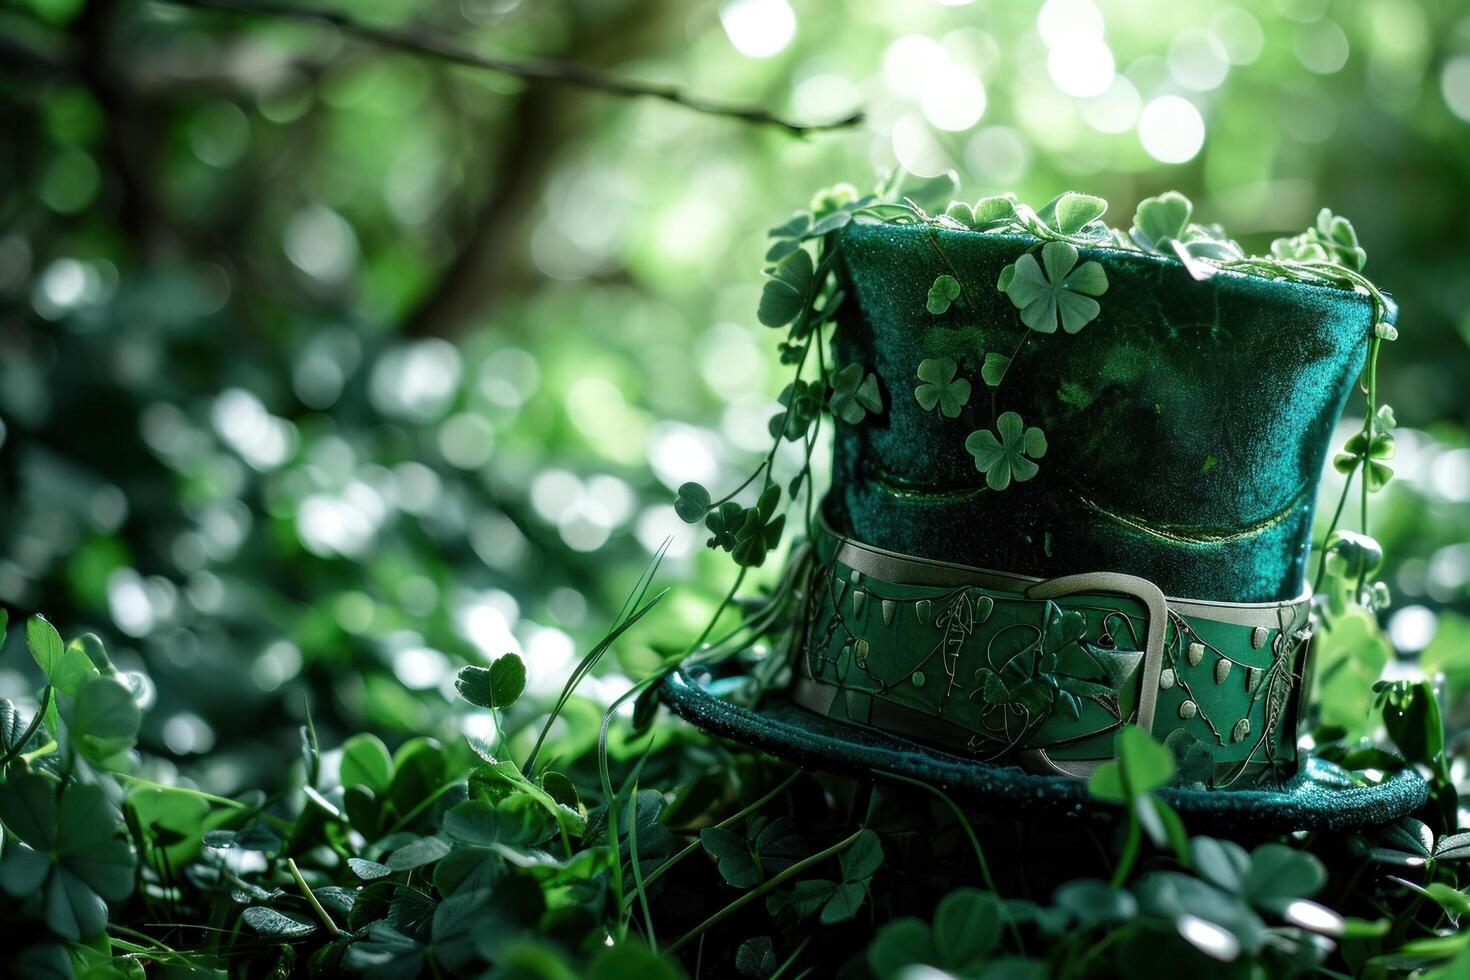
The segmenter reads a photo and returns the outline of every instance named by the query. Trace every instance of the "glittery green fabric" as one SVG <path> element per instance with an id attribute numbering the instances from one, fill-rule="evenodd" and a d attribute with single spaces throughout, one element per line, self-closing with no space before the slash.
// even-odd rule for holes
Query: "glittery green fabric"
<path id="1" fill-rule="evenodd" d="M 1239 602 L 1281 601 L 1302 593 L 1317 484 L 1333 427 L 1364 364 L 1372 323 L 1371 301 L 1353 292 L 1227 273 L 1197 282 L 1174 259 L 1110 249 L 1081 249 L 1081 261 L 1099 260 L 1109 279 L 1099 315 L 1076 334 L 1040 334 L 1023 327 L 1009 298 L 994 288 L 1001 270 L 1035 244 L 1028 238 L 910 225 L 852 225 L 841 233 L 842 273 L 848 293 L 836 334 L 835 364 L 860 363 L 877 375 L 886 409 L 855 426 L 838 423 L 834 459 L 834 525 L 842 532 L 893 551 L 1043 577 L 1103 569 L 1143 576 L 1172 596 Z M 1014 411 L 1045 431 L 1049 446 L 1036 477 L 998 492 L 987 490 L 964 443 L 970 432 L 992 426 L 993 412 Z M 951 357 L 974 391 L 957 419 L 922 410 L 914 395 L 919 362 L 930 357 Z M 945 314 L 926 311 L 926 293 L 939 274 L 955 275 L 964 292 Z M 1020 348 L 994 401 L 979 374 L 985 352 L 1013 353 Z"/>
<path id="2" fill-rule="evenodd" d="M 732 702 L 725 696 L 745 685 L 749 678 L 694 668 L 675 671 L 660 687 L 660 697 L 679 715 L 717 736 L 733 739 L 815 768 L 867 777 L 875 771 L 894 772 L 922 780 L 976 806 L 999 813 L 1055 815 L 1105 822 L 1116 818 L 1118 809 L 1090 799 L 1086 782 L 1065 777 L 1036 775 L 1012 766 L 985 765 L 878 730 L 844 724 L 776 699 L 755 710 Z M 1174 787 L 1157 791 L 1185 817 L 1192 831 L 1253 836 L 1307 829 L 1334 830 L 1388 822 L 1409 814 L 1426 802 L 1427 783 L 1412 769 L 1401 770 L 1377 785 L 1367 784 L 1337 765 L 1310 756 L 1299 773 L 1281 788 L 1223 791 Z"/>

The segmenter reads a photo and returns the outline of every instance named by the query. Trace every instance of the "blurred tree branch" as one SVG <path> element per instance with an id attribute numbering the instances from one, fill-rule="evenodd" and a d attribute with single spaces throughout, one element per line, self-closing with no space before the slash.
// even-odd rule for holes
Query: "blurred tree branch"
<path id="1" fill-rule="evenodd" d="M 690 95 L 675 87 L 630 81 L 574 62 L 553 60 L 518 61 L 480 55 L 439 36 L 426 32 L 402 28 L 386 28 L 363 24 L 340 12 L 297 7 L 265 0 L 165 0 L 170 3 L 192 8 L 322 23 L 353 36 L 386 47 L 463 66 L 496 72 L 525 80 L 571 86 L 627 98 L 653 98 L 702 113 L 730 118 L 751 124 L 774 126 L 799 136 L 854 126 L 863 119 L 861 110 L 840 119 L 817 123 L 803 123 L 789 120 L 760 107 L 727 104 Z"/>

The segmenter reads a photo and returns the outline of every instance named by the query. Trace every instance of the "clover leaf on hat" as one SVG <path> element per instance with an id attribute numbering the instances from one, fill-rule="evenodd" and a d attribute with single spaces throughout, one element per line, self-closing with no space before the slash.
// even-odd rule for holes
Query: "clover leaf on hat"
<path id="1" fill-rule="evenodd" d="M 1003 269 L 996 288 L 1007 295 L 1018 310 L 1025 326 L 1042 333 L 1055 333 L 1059 321 L 1065 333 L 1076 333 L 1097 316 L 1101 306 L 1093 297 L 1103 294 L 1108 287 L 1105 271 L 1097 261 L 1089 261 L 1077 266 L 1078 250 L 1067 242 L 1048 242 L 1041 250 L 1041 262 L 1030 252 Z"/>
<path id="2" fill-rule="evenodd" d="M 953 418 L 958 416 L 962 407 L 968 402 L 971 394 L 971 383 L 963 378 L 956 378 L 957 366 L 954 360 L 946 357 L 924 359 L 917 368 L 917 376 L 924 382 L 915 387 L 915 396 L 922 409 L 932 412 L 937 405 L 945 417 Z"/>
<path id="3" fill-rule="evenodd" d="M 1038 426 L 1026 427 L 1020 415 L 1009 411 L 1000 415 L 996 425 L 996 434 L 984 429 L 975 431 L 966 439 L 965 447 L 974 458 L 976 469 L 985 474 L 987 486 L 992 490 L 999 491 L 1006 489 L 1012 481 L 1023 482 L 1034 477 L 1040 469 L 1033 460 L 1044 456 L 1047 449 L 1045 434 Z"/>
<path id="4" fill-rule="evenodd" d="M 931 314 L 938 315 L 945 313 L 949 308 L 952 302 L 961 296 L 961 288 L 959 282 L 952 276 L 946 274 L 936 277 L 927 295 L 926 302 L 926 308 Z"/>
<path id="5" fill-rule="evenodd" d="M 844 367 L 833 375 L 832 385 L 833 391 L 828 403 L 834 416 L 853 426 L 861 423 L 868 413 L 878 414 L 882 412 L 883 406 L 875 375 L 865 371 L 862 365 L 854 363 Z"/>

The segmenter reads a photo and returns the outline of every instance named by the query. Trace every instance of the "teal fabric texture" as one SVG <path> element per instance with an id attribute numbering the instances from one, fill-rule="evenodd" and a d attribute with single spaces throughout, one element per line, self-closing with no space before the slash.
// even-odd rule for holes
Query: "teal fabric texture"
<path id="1" fill-rule="evenodd" d="M 747 680 L 741 674 L 725 675 L 697 667 L 675 671 L 660 687 L 661 699 L 678 714 L 707 731 L 815 768 L 867 777 L 877 770 L 920 779 L 990 813 L 1058 816 L 1103 823 L 1117 818 L 1118 808 L 1091 800 L 1085 781 L 1029 773 L 1016 766 L 988 765 L 875 729 L 844 724 L 776 699 L 755 710 L 732 702 L 724 695 Z M 1339 766 L 1314 757 L 1284 787 L 1221 791 L 1169 788 L 1157 791 L 1186 818 L 1192 831 L 1251 837 L 1305 829 L 1334 830 L 1389 822 L 1413 812 L 1427 801 L 1429 787 L 1413 769 L 1402 770 L 1378 785 L 1364 785 Z"/>
<path id="2" fill-rule="evenodd" d="M 1073 246 L 1041 249 L 1041 266 L 1025 266 L 1033 296 L 1065 287 L 1067 270 L 1096 262 L 1107 277 L 1101 290 L 1095 265 L 1059 321 L 1027 315 L 997 286 L 1004 269 L 1039 251 L 1036 239 L 1012 234 L 970 232 L 933 223 L 850 223 L 840 233 L 836 270 L 845 298 L 837 313 L 831 368 L 872 377 L 881 398 L 855 425 L 839 419 L 833 442 L 832 485 L 821 510 L 826 524 L 839 538 L 905 557 L 1041 580 L 1144 581 L 1157 607 L 1144 618 L 1162 623 L 1167 615 L 1178 649 L 1146 675 L 1135 705 L 1121 694 L 1100 739 L 1133 722 L 1152 730 L 1199 728 L 1202 706 L 1172 689 L 1192 679 L 1198 686 L 1241 684 L 1240 697 L 1257 699 L 1195 739 L 1211 760 L 1217 748 L 1247 750 L 1252 776 L 1209 789 L 1200 779 L 1161 791 L 1196 828 L 1242 835 L 1383 823 L 1411 813 L 1427 800 L 1428 786 L 1414 770 L 1405 768 L 1378 783 L 1303 752 L 1298 765 L 1266 765 L 1277 752 L 1256 758 L 1261 734 L 1281 727 L 1278 762 L 1293 763 L 1298 704 L 1307 672 L 1290 651 L 1306 649 L 1306 566 L 1311 544 L 1316 491 L 1339 416 L 1362 373 L 1375 326 L 1375 307 L 1369 295 L 1325 286 L 1224 271 L 1199 281 L 1175 258 L 1106 247 L 1077 247 L 1075 266 L 1051 261 Z M 1092 801 L 1076 762 L 1047 759 L 1049 769 L 1028 758 L 1036 753 L 992 753 L 986 762 L 953 741 L 925 738 L 932 745 L 850 716 L 880 696 L 909 705 L 927 688 L 915 669 L 894 681 L 887 661 L 873 690 L 857 690 L 868 656 L 904 659 L 888 634 L 900 623 L 913 634 L 937 626 L 943 587 L 1001 602 L 983 589 L 916 580 L 940 590 L 898 589 L 903 580 L 843 568 L 825 578 L 812 574 L 798 591 L 814 593 L 821 582 L 834 596 L 826 608 L 808 596 L 792 610 L 787 650 L 794 657 L 794 683 L 825 684 L 845 699 L 842 711 L 820 710 L 798 691 L 757 690 L 748 661 L 739 655 L 713 666 L 683 666 L 664 679 L 659 696 L 682 717 L 721 735 L 817 768 L 863 775 L 889 771 L 923 780 L 990 811 L 1113 820 L 1116 808 Z M 1201 621 L 1247 622 L 1221 649 L 1179 631 L 1194 628 L 1177 610 L 1235 606 L 1238 612 L 1204 610 Z M 958 640 L 947 623 L 943 648 L 952 684 L 969 684 L 962 662 L 974 625 L 965 618 Z M 1272 626 L 1250 622 L 1243 603 L 1302 610 L 1302 618 Z M 803 630 L 825 629 L 814 649 L 821 677 L 802 667 Z M 1290 684 L 1252 685 L 1252 676 L 1279 662 L 1288 665 Z M 1113 647 L 1084 614 L 1083 641 Z M 1143 703 L 1171 712 L 1162 725 L 1143 720 Z M 1009 481 L 988 472 L 1000 457 Z M 1047 636 L 1043 627 L 1007 625 Z M 1122 615 L 1103 608 L 1101 623 Z"/>
<path id="3" fill-rule="evenodd" d="M 848 294 L 836 334 L 835 364 L 858 363 L 875 373 L 887 409 L 856 426 L 839 425 L 834 455 L 835 525 L 860 540 L 906 554 L 1043 577 L 1104 569 L 1147 577 L 1171 596 L 1238 602 L 1284 601 L 1302 593 L 1317 484 L 1336 422 L 1363 367 L 1373 323 L 1371 301 L 1352 291 L 1225 273 L 1197 282 L 1177 260 L 1115 249 L 1082 248 L 1079 263 L 1096 259 L 1108 276 L 1097 317 L 1076 333 L 1041 334 L 1024 326 L 1009 298 L 995 288 L 1002 269 L 1037 244 L 1029 238 L 914 225 L 851 225 L 841 235 L 842 274 Z M 1045 432 L 1048 449 L 1033 480 L 991 492 L 965 446 L 966 436 L 1009 410 Z M 973 391 L 957 418 L 924 409 L 914 395 L 922 360 L 949 357 Z M 962 294 L 939 316 L 925 309 L 929 286 L 942 274 L 958 279 Z M 1015 355 L 998 390 L 987 387 L 979 373 L 985 354 Z"/>

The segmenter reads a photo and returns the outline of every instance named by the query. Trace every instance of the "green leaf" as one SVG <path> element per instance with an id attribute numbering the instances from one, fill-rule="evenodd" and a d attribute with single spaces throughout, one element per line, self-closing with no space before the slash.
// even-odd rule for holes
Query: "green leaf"
<path id="1" fill-rule="evenodd" d="M 733 887 L 744 889 L 753 887 L 761 881 L 761 872 L 755 861 L 745 837 L 739 833 L 723 828 L 706 828 L 700 831 L 700 841 L 705 851 L 717 859 L 717 868 L 722 878 Z"/>
<path id="2" fill-rule="evenodd" d="M 916 918 L 901 918 L 887 924 L 877 934 L 867 949 L 867 964 L 876 977 L 898 977 L 908 967 L 921 964 L 937 965 L 939 957 L 929 925 Z"/>
<path id="3" fill-rule="evenodd" d="M 1112 802 L 1125 803 L 1130 801 L 1130 796 L 1146 793 L 1168 784 L 1175 770 L 1173 754 L 1136 725 L 1127 725 L 1118 736 L 1118 759 L 1102 764 L 1089 780 L 1089 790 L 1094 797 Z"/>
<path id="4" fill-rule="evenodd" d="M 524 691 L 527 675 L 523 660 L 517 653 L 507 653 L 495 659 L 490 668 L 490 684 L 496 707 L 506 707 L 515 703 Z"/>
<path id="5" fill-rule="evenodd" d="M 1175 191 L 1170 191 L 1156 197 L 1147 198 L 1140 202 L 1136 210 L 1131 234 L 1136 244 L 1146 251 L 1162 252 L 1167 242 L 1182 239 L 1189 224 L 1192 213 L 1192 204 L 1185 196 Z"/>
<path id="6" fill-rule="evenodd" d="M 104 768 L 115 764 L 119 754 L 131 749 L 135 742 L 141 722 L 141 713 L 129 688 L 114 678 L 97 676 L 85 683 L 78 692 L 75 703 L 66 714 L 69 733 L 86 759 Z"/>
<path id="7" fill-rule="evenodd" d="M 1245 881 L 1245 895 L 1253 904 L 1271 911 L 1280 911 L 1285 904 L 1294 899 L 1309 897 L 1317 892 L 1326 881 L 1326 872 L 1321 863 L 1315 856 L 1278 843 L 1266 843 L 1252 851 L 1250 868 Z"/>
<path id="8" fill-rule="evenodd" d="M 710 509 L 711 501 L 709 491 L 697 482 L 687 482 L 679 487 L 674 507 L 677 515 L 686 523 L 695 524 L 704 520 Z"/>
<path id="9" fill-rule="evenodd" d="M 393 851 L 386 862 L 387 867 L 394 872 L 409 870 L 431 864 L 441 859 L 450 852 L 451 848 L 448 843 L 438 837 L 423 837 L 412 841 Z"/>
<path id="10" fill-rule="evenodd" d="M 27 621 L 26 632 L 27 642 L 34 660 L 49 679 L 53 673 L 62 656 L 64 648 L 60 635 L 44 616 L 38 614 L 33 616 Z"/>
<path id="11" fill-rule="evenodd" d="M 973 229 L 977 223 L 973 207 L 967 203 L 959 201 L 951 201 L 945 210 L 943 214 L 966 228 Z"/>
<path id="12" fill-rule="evenodd" d="M 507 760 L 501 761 L 481 767 L 471 775 L 470 784 L 471 799 L 481 795 L 498 800 L 516 792 L 524 793 L 548 812 L 568 835 L 579 838 L 586 828 L 587 820 L 580 812 L 558 802 L 551 794 L 524 777 L 514 763 Z M 640 847 L 645 839 L 640 835 Z"/>
<path id="13" fill-rule="evenodd" d="M 772 939 L 768 936 L 758 936 L 743 941 L 737 950 L 735 959 L 736 969 L 743 976 L 755 978 L 759 980 L 769 977 L 776 971 L 778 964 Z"/>
<path id="14" fill-rule="evenodd" d="M 1085 926 L 1130 921 L 1137 913 L 1137 901 L 1131 893 L 1096 879 L 1077 879 L 1065 883 L 1058 888 L 1053 899 L 1054 904 L 1067 910 L 1080 923 Z"/>
<path id="15" fill-rule="evenodd" d="M 348 868 L 362 880 L 370 881 L 389 876 L 394 870 L 385 864 L 357 857 L 347 858 Z"/>
<path id="16" fill-rule="evenodd" d="M 636 940 L 629 938 L 613 946 L 602 948 L 592 960 L 587 973 L 587 980 L 681 980 L 684 972 L 667 959 L 653 952 Z"/>
<path id="17" fill-rule="evenodd" d="M 821 923 L 829 925 L 847 921 L 855 917 L 867 895 L 867 885 L 865 881 L 846 881 L 836 887 L 831 896 L 822 907 L 820 917 Z"/>
<path id="18" fill-rule="evenodd" d="M 343 787 L 366 786 L 376 794 L 384 793 L 391 784 L 393 773 L 392 759 L 385 745 L 377 736 L 370 733 L 359 733 L 348 738 L 343 744 L 340 768 L 340 782 Z"/>
<path id="19" fill-rule="evenodd" d="M 840 864 L 845 882 L 857 882 L 869 878 L 881 866 L 883 859 L 883 851 L 877 835 L 873 831 L 866 829 L 861 832 L 856 840 L 840 856 Z"/>
<path id="20" fill-rule="evenodd" d="M 935 279 L 927 295 L 926 308 L 931 314 L 938 315 L 945 313 L 949 308 L 952 302 L 960 296 L 961 292 L 960 284 L 954 277 L 944 273 Z"/>
<path id="21" fill-rule="evenodd" d="M 1458 919 L 1470 912 L 1470 899 L 1462 892 L 1443 882 L 1430 882 L 1425 886 L 1425 890 L 1432 899 L 1454 918 Z"/>
<path id="22" fill-rule="evenodd" d="M 982 380 L 989 386 L 996 387 L 1000 385 L 1006 374 L 1011 360 L 1009 356 L 994 351 L 986 354 L 981 371 Z"/>
<path id="23" fill-rule="evenodd" d="M 1076 234 L 1087 224 L 1101 217 L 1107 211 L 1107 203 L 1104 199 L 1089 195 L 1069 192 L 1062 195 L 1056 203 L 1054 229 L 1064 235 L 1071 236 Z"/>
<path id="24" fill-rule="evenodd" d="M 851 425 L 860 424 L 869 412 L 877 413 L 882 411 L 882 403 L 875 375 L 865 372 L 862 365 L 854 363 L 846 366 L 833 376 L 833 391 L 829 404 L 834 416 Z"/>
<path id="25" fill-rule="evenodd" d="M 781 259 L 770 273 L 771 277 L 764 286 L 757 313 L 758 321 L 769 327 L 780 327 L 790 323 L 800 315 L 808 302 L 814 285 L 814 268 L 810 255 L 803 249 L 797 249 Z"/>
<path id="26" fill-rule="evenodd" d="M 1234 894 L 1243 893 L 1251 866 L 1251 856 L 1240 846 L 1232 842 L 1206 837 L 1196 837 L 1191 840 L 1190 854 L 1195 871 L 1204 879 Z"/>
<path id="27" fill-rule="evenodd" d="M 831 898 L 838 888 L 838 883 L 823 879 L 806 879 L 797 882 L 793 888 L 790 896 L 789 903 L 798 920 L 806 919 L 818 911 Z"/>
<path id="28" fill-rule="evenodd" d="M 1003 290 L 1020 313 L 1022 323 L 1040 333 L 1055 333 L 1059 322 L 1065 333 L 1076 333 L 1097 316 L 1101 306 L 1091 297 L 1103 294 L 1107 288 L 1106 274 L 1099 262 L 1089 261 L 1077 267 L 1078 253 L 1075 247 L 1065 242 L 1049 242 L 1041 248 L 1041 262 L 1030 252 L 1015 262 L 1015 270 L 1008 280 L 1002 275 Z"/>
<path id="29" fill-rule="evenodd" d="M 952 972 L 967 974 L 977 971 L 999 941 L 1001 925 L 999 902 L 993 894 L 967 887 L 953 890 L 941 900 L 934 914 L 932 940 L 941 966 Z"/>
<path id="30" fill-rule="evenodd" d="M 1434 850 L 1435 861 L 1461 861 L 1470 860 L 1470 832 L 1462 832 L 1442 837 L 1436 844 Z"/>
<path id="31" fill-rule="evenodd" d="M 484 708 L 503 708 L 513 704 L 524 690 L 526 675 L 524 663 L 516 653 L 507 653 L 495 659 L 489 668 L 473 666 L 461 667 L 456 680 L 456 689 L 463 698 L 471 703 Z"/>
<path id="32" fill-rule="evenodd" d="M 932 411 L 937 405 L 945 417 L 956 418 L 970 398 L 972 389 L 969 381 L 962 378 L 956 378 L 957 364 L 951 359 L 946 357 L 923 359 L 917 368 L 917 375 L 922 382 L 914 390 L 916 400 L 924 411 Z"/>
<path id="33" fill-rule="evenodd" d="M 422 973 L 425 961 L 425 946 L 416 940 L 401 933 L 383 918 L 366 925 L 364 936 L 349 945 L 342 964 L 350 970 L 361 972 L 371 980 L 411 980 Z"/>
<path id="34" fill-rule="evenodd" d="M 985 474 L 987 488 L 997 492 L 1005 490 L 1013 480 L 1023 482 L 1031 479 L 1040 471 L 1033 459 L 1043 457 L 1048 449 L 1044 433 L 1037 427 L 1027 427 L 1019 414 L 1007 411 L 996 420 L 996 435 L 988 430 L 977 430 L 968 436 L 964 445 L 973 458 L 977 471 Z"/>
<path id="35" fill-rule="evenodd" d="M 269 938 L 290 939 L 301 938 L 312 934 L 316 929 L 315 923 L 262 906 L 253 906 L 244 910 L 241 915 L 242 920 L 256 932 Z"/>

